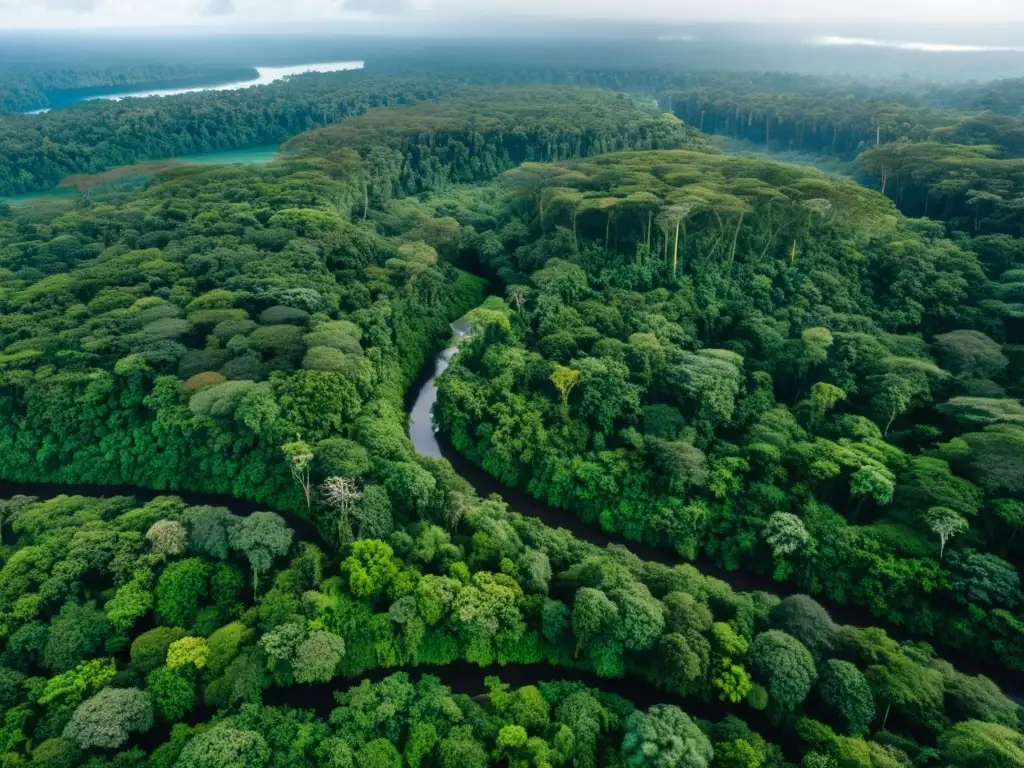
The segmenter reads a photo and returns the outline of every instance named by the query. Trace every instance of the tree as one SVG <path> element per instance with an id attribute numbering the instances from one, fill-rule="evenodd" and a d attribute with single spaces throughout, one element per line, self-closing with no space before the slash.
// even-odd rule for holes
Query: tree
<path id="1" fill-rule="evenodd" d="M 120 689 L 106 688 L 78 706 L 64 730 L 63 736 L 73 741 L 82 749 L 102 748 L 115 749 L 123 745 L 133 732 L 144 733 L 153 725 L 153 707 L 148 694 L 135 688 Z"/>
<path id="2" fill-rule="evenodd" d="M 42 742 L 32 749 L 31 764 L 34 768 L 67 768 L 81 764 L 81 753 L 75 744 L 65 738 L 51 738 Z"/>
<path id="3" fill-rule="evenodd" d="M 1010 698 L 1004 695 L 998 685 L 988 678 L 980 675 L 970 675 L 959 673 L 951 668 L 943 669 L 944 681 L 944 707 L 953 722 L 964 720 L 980 720 L 988 722 L 996 722 L 1015 729 L 1019 722 L 1020 705 Z"/>
<path id="4" fill-rule="evenodd" d="M 1011 564 L 999 557 L 986 553 L 980 553 L 971 548 L 952 552 L 947 562 L 949 590 L 960 600 L 987 607 L 1006 606 L 1011 607 L 1020 603 L 1020 576 Z"/>
<path id="5" fill-rule="evenodd" d="M 871 664 L 865 671 L 865 676 L 869 683 L 876 701 L 885 701 L 886 707 L 880 728 L 885 729 L 890 712 L 893 706 L 912 722 L 920 725 L 940 721 L 943 716 L 943 686 L 941 674 L 936 670 L 924 667 L 903 655 L 893 655 L 883 659 L 884 663 Z"/>
<path id="6" fill-rule="evenodd" d="M 185 512 L 185 516 L 189 523 L 189 545 L 195 552 L 222 560 L 227 559 L 229 552 L 229 531 L 240 520 L 226 508 L 220 507 L 201 506 L 188 508 Z"/>
<path id="7" fill-rule="evenodd" d="M 669 492 L 681 492 L 690 487 L 703 487 L 706 483 L 708 475 L 707 466 L 707 458 L 704 452 L 690 443 L 679 441 L 672 442 L 653 437 L 647 437 L 643 445 L 654 469 L 669 478 Z"/>
<path id="8" fill-rule="evenodd" d="M 395 557 L 392 548 L 384 542 L 375 540 L 364 540 L 353 543 L 351 553 L 342 564 L 342 572 L 348 574 L 349 586 L 353 594 L 358 597 L 372 599 L 386 589 L 398 573 L 400 564 Z"/>
<path id="9" fill-rule="evenodd" d="M 207 595 L 209 570 L 207 564 L 199 558 L 188 558 L 170 564 L 162 573 L 157 583 L 155 594 L 156 613 L 159 620 L 166 625 L 190 627 L 194 623 L 200 600 Z"/>
<path id="10" fill-rule="evenodd" d="M 338 513 L 338 539 L 340 546 L 351 541 L 352 533 L 350 519 L 353 503 L 359 500 L 362 494 L 359 490 L 357 479 L 350 477 L 330 477 L 322 484 L 321 491 L 326 502 L 334 507 Z"/>
<path id="11" fill-rule="evenodd" d="M 846 400 L 848 394 L 842 389 L 826 382 L 818 382 L 811 386 L 810 396 L 807 402 L 810 414 L 809 420 L 811 429 L 816 427 L 829 412 L 841 401 Z"/>
<path id="12" fill-rule="evenodd" d="M 295 671 L 295 663 L 300 646 L 308 636 L 308 631 L 304 623 L 297 616 L 286 622 L 279 624 L 262 636 L 259 643 L 265 654 L 267 667 L 273 674 L 276 684 L 284 686 L 289 685 L 294 681 Z"/>
<path id="13" fill-rule="evenodd" d="M 159 667 L 147 677 L 147 689 L 152 697 L 156 711 L 163 719 L 173 723 L 182 719 L 185 714 L 193 710 L 196 704 L 195 675 L 193 670 L 187 668 L 171 669 L 167 667 Z"/>
<path id="14" fill-rule="evenodd" d="M 356 752 L 355 757 L 357 768 L 402 768 L 402 757 L 394 745 L 387 739 L 379 738 L 366 743 Z"/>
<path id="15" fill-rule="evenodd" d="M 580 376 L 580 371 L 557 364 L 550 378 L 560 393 L 563 410 L 567 412 L 569 395 L 579 382 Z"/>
<path id="16" fill-rule="evenodd" d="M 275 558 L 285 555 L 289 551 L 293 537 L 293 532 L 277 514 L 270 512 L 256 512 L 243 519 L 229 531 L 230 547 L 243 553 L 251 565 L 254 589 L 258 586 L 259 577 L 270 569 Z"/>
<path id="17" fill-rule="evenodd" d="M 831 656 L 841 633 L 825 608 L 812 598 L 806 595 L 793 595 L 784 599 L 771 609 L 769 616 L 771 627 L 794 637 L 810 650 L 812 654 L 819 662 Z"/>
<path id="18" fill-rule="evenodd" d="M 316 444 L 313 468 L 322 477 L 347 477 L 358 478 L 368 472 L 371 466 L 371 461 L 368 451 L 360 444 L 351 440 L 340 438 L 329 438 Z"/>
<path id="19" fill-rule="evenodd" d="M 1002 352 L 1000 345 L 985 334 L 975 330 L 960 330 L 935 336 L 933 342 L 938 357 L 943 366 L 955 374 L 972 378 L 992 378 L 1002 372 L 1008 366 L 1008 360 Z"/>
<path id="20" fill-rule="evenodd" d="M 601 590 L 585 587 L 576 591 L 572 614 L 572 624 L 575 635 L 579 643 L 579 649 L 583 648 L 599 635 L 607 633 L 612 630 L 619 619 L 617 606 Z"/>
<path id="21" fill-rule="evenodd" d="M 38 703 L 52 707 L 59 705 L 73 707 L 79 704 L 89 695 L 93 695 L 109 684 L 116 675 L 116 670 L 112 662 L 98 659 L 94 659 L 80 664 L 74 669 L 52 677 L 47 681 L 38 696 Z M 4 692 L 12 699 L 10 704 L 2 707 L 5 711 L 13 704 L 18 692 L 16 687 Z M 23 678 L 19 675 L 14 682 L 15 686 L 20 685 Z"/>
<path id="22" fill-rule="evenodd" d="M 582 394 L 579 410 L 581 417 L 590 420 L 597 430 L 611 434 L 617 421 L 632 422 L 640 413 L 640 389 L 630 382 L 630 372 L 626 365 L 616 360 L 587 357 L 572 361 L 572 366 L 580 372 L 579 384 Z"/>
<path id="23" fill-rule="evenodd" d="M 153 607 L 154 596 L 151 590 L 152 584 L 152 573 L 147 569 L 141 569 L 133 575 L 132 580 L 117 589 L 114 597 L 104 605 L 104 609 L 108 620 L 113 628 L 120 632 L 127 632 L 143 616 Z"/>
<path id="24" fill-rule="evenodd" d="M 311 491 L 312 487 L 311 474 L 311 469 L 314 459 L 314 453 L 312 447 L 307 443 L 297 438 L 296 441 L 282 445 L 281 449 L 288 463 L 293 479 L 303 492 L 308 513 L 311 506 Z"/>
<path id="25" fill-rule="evenodd" d="M 943 556 L 945 547 L 950 538 L 958 534 L 966 532 L 969 528 L 969 523 L 965 518 L 953 510 L 946 507 L 932 507 L 923 514 L 923 519 L 929 530 L 940 539 L 940 561 Z"/>
<path id="26" fill-rule="evenodd" d="M 132 643 L 130 650 L 130 655 L 132 666 L 140 675 L 144 676 L 165 663 L 170 645 L 188 634 L 182 628 L 157 627 L 140 634 Z"/>
<path id="27" fill-rule="evenodd" d="M 574 246 L 578 251 L 579 247 L 577 232 L 577 220 L 580 208 L 584 201 L 583 194 L 571 188 L 565 187 L 557 187 L 544 190 L 548 200 L 548 204 L 560 205 L 569 209 Z"/>
<path id="28" fill-rule="evenodd" d="M 508 721 L 516 723 L 532 731 L 543 731 L 551 725 L 550 710 L 551 706 L 537 687 L 532 685 L 523 686 L 514 691 L 510 692 L 507 685 L 501 683 L 498 678 L 490 677 L 484 680 L 490 690 L 491 699 L 499 715 Z"/>
<path id="29" fill-rule="evenodd" d="M 184 551 L 188 537 L 188 533 L 182 524 L 173 520 L 160 520 L 153 524 L 146 534 L 146 538 L 151 542 L 154 552 L 160 554 L 165 562 L 168 555 L 179 555 Z"/>
<path id="30" fill-rule="evenodd" d="M 789 555 L 802 549 L 810 542 L 810 535 L 807 531 L 802 520 L 793 514 L 777 511 L 772 514 L 762 531 L 762 535 L 776 557 Z"/>
<path id="31" fill-rule="evenodd" d="M 294 661 L 296 683 L 328 683 L 334 676 L 335 670 L 345 652 L 345 646 L 343 638 L 333 633 L 321 630 L 313 630 L 299 646 Z"/>
<path id="32" fill-rule="evenodd" d="M 329 737 L 320 742 L 315 752 L 316 765 L 326 768 L 353 768 L 354 764 L 353 751 L 346 741 L 337 737 Z"/>
<path id="33" fill-rule="evenodd" d="M 241 622 L 233 622 L 219 628 L 208 637 L 207 642 L 209 651 L 207 661 L 207 667 L 210 673 L 218 676 L 238 654 L 243 644 L 250 638 L 252 631 Z"/>
<path id="34" fill-rule="evenodd" d="M 247 768 L 263 768 L 270 762 L 270 751 L 262 735 L 254 731 L 237 729 L 226 723 L 220 723 L 198 734 L 185 746 L 176 764 L 176 768 L 224 768 L 228 766 L 237 766 Z"/>
<path id="35" fill-rule="evenodd" d="M 959 723 L 940 737 L 940 744 L 944 764 L 954 768 L 1013 768 L 1024 764 L 1024 735 L 1018 731 L 999 724 L 971 720 Z"/>
<path id="36" fill-rule="evenodd" d="M 803 330 L 801 334 L 801 348 L 800 365 L 803 371 L 808 371 L 825 362 L 828 358 L 829 351 L 835 341 L 832 334 L 827 328 L 819 327 L 811 327 Z"/>
<path id="37" fill-rule="evenodd" d="M 672 274 L 673 278 L 677 277 L 680 233 L 680 229 L 685 227 L 685 221 L 697 210 L 697 203 L 693 201 L 685 201 L 668 207 L 659 215 L 659 223 L 663 223 L 663 229 L 667 230 L 670 226 L 674 228 L 673 244 L 672 249 Z M 669 238 L 667 233 L 665 237 L 666 251 L 668 244 Z M 685 247 L 685 228 L 684 230 L 684 249 Z"/>
<path id="38" fill-rule="evenodd" d="M 553 573 L 550 560 L 547 554 L 539 550 L 527 548 L 520 557 L 517 563 L 519 570 L 519 581 L 525 591 L 543 595 L 547 594 Z"/>
<path id="39" fill-rule="evenodd" d="M 806 647 L 795 638 L 779 630 L 770 630 L 756 636 L 751 644 L 749 654 L 750 663 L 756 679 L 767 689 L 772 701 L 784 710 L 792 710 L 805 700 L 816 677 L 816 671 L 813 657 Z"/>
<path id="40" fill-rule="evenodd" d="M 59 615 L 52 621 L 43 653 L 43 661 L 50 670 L 57 673 L 71 670 L 80 662 L 95 655 L 110 634 L 110 626 L 105 616 L 92 605 L 80 605 L 70 601 L 61 610 Z"/>
<path id="41" fill-rule="evenodd" d="M 866 734 L 875 714 L 875 706 L 870 687 L 864 675 L 852 664 L 846 661 L 830 658 L 822 667 L 818 690 L 824 702 L 838 718 L 849 733 L 856 734 Z"/>
<path id="42" fill-rule="evenodd" d="M 394 525 L 391 501 L 384 487 L 377 485 L 364 486 L 360 498 L 354 507 L 353 514 L 358 523 L 358 538 L 363 539 L 386 539 L 392 532 Z"/>
<path id="43" fill-rule="evenodd" d="M 967 192 L 966 204 L 974 206 L 975 211 L 973 232 L 978 233 L 980 224 L 980 214 L 982 203 L 991 203 L 997 205 L 1004 203 L 1004 198 L 997 194 L 982 190 L 976 190 L 972 189 Z"/>
<path id="44" fill-rule="evenodd" d="M 630 768 L 709 768 L 713 757 L 713 748 L 710 741 L 690 718 L 677 707 L 670 705 L 654 705 L 647 713 L 635 712 L 627 719 L 622 751 Z"/>
<path id="45" fill-rule="evenodd" d="M 431 473 L 416 463 L 401 461 L 392 464 L 385 480 L 385 485 L 398 509 L 422 517 L 429 508 L 437 487 L 437 480 Z"/>
<path id="46" fill-rule="evenodd" d="M 8 499 L 0 499 L 0 536 L 2 536 L 4 524 L 8 522 L 12 515 L 16 514 L 22 508 L 32 501 L 32 498 L 20 495 L 15 495 Z M 2 218 L 2 207 L 0 207 L 0 218 Z"/>
<path id="47" fill-rule="evenodd" d="M 880 505 L 886 505 L 892 501 L 894 490 L 894 479 L 891 473 L 880 466 L 865 464 L 853 473 L 850 480 L 850 489 L 851 497 L 855 498 L 859 497 L 863 500 L 870 498 Z"/>
<path id="48" fill-rule="evenodd" d="M 972 432 L 964 435 L 948 444 L 951 451 L 951 460 L 955 465 L 959 459 L 969 467 L 969 473 L 984 489 L 992 491 L 1006 491 L 1012 494 L 1024 492 L 1024 428 L 1014 424 L 994 424 L 987 427 L 981 432 Z M 947 445 L 942 445 L 939 449 L 946 449 Z"/>
<path id="49" fill-rule="evenodd" d="M 438 751 L 438 761 L 441 768 L 486 768 L 489 763 L 488 756 L 483 746 L 468 733 L 451 736 L 441 741 Z"/>
<path id="50" fill-rule="evenodd" d="M 581 299 L 589 294 L 590 290 L 587 276 L 583 269 L 577 265 L 561 259 L 553 258 L 533 274 L 533 282 L 541 291 L 557 297 L 566 304 L 570 304 Z"/>
<path id="51" fill-rule="evenodd" d="M 882 414 L 887 420 L 883 433 L 887 435 L 894 420 L 908 409 L 916 390 L 912 383 L 904 377 L 897 374 L 886 373 L 882 376 L 881 383 L 877 393 L 872 402 L 877 411 Z"/>
<path id="52" fill-rule="evenodd" d="M 1024 505 L 1021 501 L 1008 499 L 998 499 L 993 502 L 993 511 L 996 517 L 1011 528 L 1012 532 L 1009 540 L 1007 544 L 1011 543 L 1021 528 L 1024 527 Z"/>
<path id="53" fill-rule="evenodd" d="M 521 285 L 509 285 L 506 290 L 506 294 L 509 304 L 515 307 L 521 317 L 523 313 L 523 308 L 525 305 L 530 291 L 529 287 Z"/>
<path id="54" fill-rule="evenodd" d="M 186 665 L 191 665 L 200 670 L 206 666 L 209 653 L 209 649 L 206 639 L 198 637 L 184 637 L 171 643 L 168 649 L 167 658 L 167 668 L 174 669 Z"/>

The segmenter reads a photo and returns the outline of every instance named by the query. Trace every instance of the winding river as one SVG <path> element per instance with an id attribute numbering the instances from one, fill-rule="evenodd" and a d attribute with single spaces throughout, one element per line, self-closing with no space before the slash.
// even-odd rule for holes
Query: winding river
<path id="1" fill-rule="evenodd" d="M 422 380 L 410 407 L 409 436 L 417 451 L 423 455 L 446 459 L 458 474 L 466 480 L 482 495 L 498 494 L 518 513 L 538 519 L 549 526 L 568 530 L 577 538 L 603 548 L 611 544 L 622 546 L 643 559 L 673 565 L 690 562 L 704 574 L 722 580 L 738 591 L 763 591 L 782 597 L 802 592 L 789 584 L 777 582 L 766 576 L 748 571 L 727 571 L 705 557 L 689 562 L 669 549 L 656 547 L 633 541 L 582 520 L 570 511 L 551 507 L 519 490 L 505 486 L 457 452 L 446 438 L 438 433 L 432 422 L 431 411 L 437 399 L 436 379 L 448 369 L 458 348 L 450 345 L 437 354 L 433 362 L 433 374 Z M 965 652 L 943 646 L 938 654 L 966 673 L 985 675 L 999 682 L 1007 696 L 1024 707 L 1024 674 L 998 667 Z M 889 636 L 899 641 L 913 639 L 902 629 L 857 607 L 835 603 L 822 596 L 814 595 L 838 623 L 863 628 L 884 626 Z M 470 329 L 463 320 L 452 325 L 454 338 L 464 337 Z"/>
<path id="2" fill-rule="evenodd" d="M 428 362 L 419 386 L 412 392 L 408 433 L 418 453 L 448 460 L 455 470 L 482 494 L 498 493 L 519 513 L 539 519 L 548 526 L 564 528 L 578 538 L 603 548 L 609 544 L 621 545 L 642 558 L 669 564 L 679 564 L 684 560 L 668 550 L 642 545 L 584 522 L 570 512 L 547 506 L 518 490 L 505 487 L 457 453 L 451 445 L 436 433 L 430 414 L 437 397 L 436 379 L 446 371 L 458 349 L 449 345 Z M 484 677 L 498 674 L 504 682 L 519 686 L 546 680 L 574 680 L 625 697 L 642 709 L 657 703 L 675 703 L 696 716 L 715 720 L 731 713 L 740 716 L 790 753 L 793 748 L 786 735 L 753 709 L 664 692 L 637 677 L 602 678 L 591 672 L 544 663 L 481 668 L 462 661 L 443 667 L 423 666 L 404 669 L 414 676 L 432 673 L 455 692 L 476 695 L 485 693 Z M 178 490 L 156 490 L 124 485 L 101 486 L 81 484 L 41 483 L 16 483 L 0 481 L 0 499 L 20 494 L 45 498 L 63 494 L 91 497 L 130 496 L 144 502 L 171 494 L 192 505 L 222 506 L 244 516 L 267 508 L 266 504 L 224 495 Z M 351 687 L 363 679 L 378 680 L 401 669 L 387 669 L 368 672 L 355 679 L 333 681 L 329 684 L 296 686 L 265 691 L 265 702 L 314 709 L 325 714 L 334 706 L 333 692 Z M 966 655 L 944 649 L 941 655 L 966 673 L 987 675 L 1002 685 L 1005 695 L 1024 706 L 1024 687 L 1018 674 L 984 664 Z M 719 578 L 740 591 L 760 590 L 782 595 L 791 594 L 796 591 L 757 574 L 725 571 L 710 563 L 699 561 L 695 565 L 705 574 Z M 881 620 L 863 611 L 822 601 L 838 622 L 863 627 L 878 626 Z M 321 538 L 312 523 L 292 513 L 279 512 L 302 539 L 314 541 Z M 465 336 L 470 329 L 467 323 L 452 324 L 454 338 Z M 890 630 L 890 635 L 901 640 L 900 632 Z"/>
<path id="3" fill-rule="evenodd" d="M 358 687 L 363 681 L 378 682 L 396 673 L 405 672 L 414 684 L 427 675 L 436 677 L 455 694 L 465 694 L 484 704 L 488 695 L 487 676 L 496 676 L 513 688 L 552 682 L 573 681 L 602 692 L 619 695 L 643 711 L 656 704 L 673 704 L 694 717 L 718 721 L 731 714 L 740 718 L 768 741 L 781 747 L 788 760 L 797 764 L 801 758 L 800 742 L 793 731 L 774 727 L 765 714 L 744 706 L 713 701 L 707 702 L 696 698 L 661 692 L 632 678 L 600 678 L 592 672 L 543 664 L 518 664 L 481 667 L 463 661 L 444 666 L 426 665 L 373 669 L 351 678 L 337 678 L 328 683 L 298 684 L 286 687 L 275 686 L 262 692 L 263 704 L 314 711 L 319 717 L 327 718 L 338 705 L 334 695 Z M 172 723 L 161 721 L 153 729 L 132 739 L 131 746 L 141 746 L 149 752 L 170 739 Z M 181 720 L 193 726 L 209 721 L 217 712 L 214 708 L 201 704 Z"/>

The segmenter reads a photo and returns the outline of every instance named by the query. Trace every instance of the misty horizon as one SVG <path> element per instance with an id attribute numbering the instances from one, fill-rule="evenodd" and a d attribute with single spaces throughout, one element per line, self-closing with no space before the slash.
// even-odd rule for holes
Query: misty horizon
<path id="1" fill-rule="evenodd" d="M 165 30 L 172 33 L 185 30 L 292 31 L 304 28 L 320 32 L 335 27 L 349 31 L 356 27 L 412 23 L 431 26 L 488 28 L 504 26 L 505 22 L 537 28 L 560 22 L 616 23 L 630 25 L 755 23 L 759 26 L 840 24 L 845 25 L 911 24 L 926 27 L 954 24 L 975 29 L 1024 22 L 1024 5 L 1014 0 L 977 0 L 968 7 L 950 0 L 865 0 L 854 9 L 847 6 L 825 9 L 811 0 L 789 0 L 766 11 L 764 4 L 750 0 L 691 0 L 684 7 L 670 10 L 659 0 L 636 0 L 627 5 L 611 0 L 496 0 L 475 4 L 464 0 L 294 0 L 285 11 L 271 0 L 166 0 L 154 3 L 141 0 L 25 0 L 0 4 L 0 29 L 103 31 Z"/>

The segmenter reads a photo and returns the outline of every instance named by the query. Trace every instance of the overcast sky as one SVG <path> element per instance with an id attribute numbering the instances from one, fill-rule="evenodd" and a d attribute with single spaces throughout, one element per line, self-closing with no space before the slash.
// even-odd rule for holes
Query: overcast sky
<path id="1" fill-rule="evenodd" d="M 845 0 L 841 3 L 816 0 L 615 0 L 0 0 L 0 30 L 19 28 L 62 28 L 188 25 L 229 26 L 346 20 L 374 16 L 425 14 L 432 18 L 476 16 L 493 19 L 498 14 L 578 16 L 633 19 L 728 20 L 767 18 L 775 20 L 866 19 L 918 19 L 932 21 L 967 20 L 977 22 L 1024 21 L 1024 0 Z"/>

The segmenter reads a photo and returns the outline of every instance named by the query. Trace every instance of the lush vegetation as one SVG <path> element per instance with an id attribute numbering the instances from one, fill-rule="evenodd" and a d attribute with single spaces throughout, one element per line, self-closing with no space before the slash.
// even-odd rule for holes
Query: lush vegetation
<path id="1" fill-rule="evenodd" d="M 479 316 L 479 329 L 441 382 L 437 416 L 457 448 L 503 481 L 638 541 L 666 545 L 689 558 L 712 554 L 722 565 L 766 571 L 838 602 L 862 605 L 918 634 L 994 655 L 1009 667 L 1024 667 L 1018 551 L 1013 544 L 1021 502 L 1017 388 L 1021 372 L 1004 340 L 1001 310 L 976 255 L 942 238 L 935 226 L 902 220 L 882 196 L 808 170 L 761 161 L 691 152 L 617 154 L 560 165 L 528 165 L 507 174 L 507 197 L 484 191 L 491 208 L 467 205 L 466 220 L 476 219 L 479 255 L 506 283 L 509 303 Z"/>
<path id="2" fill-rule="evenodd" d="M 110 92 L 129 87 L 183 87 L 253 79 L 257 73 L 253 68 L 199 67 L 172 65 L 149 65 L 131 67 L 117 66 L 94 68 L 46 69 L 30 72 L 0 72 L 0 114 L 26 112 L 50 107 L 68 92 Z"/>
<path id="3" fill-rule="evenodd" d="M 7 478 L 126 482 L 155 488 L 182 487 L 273 501 L 282 508 L 295 507 L 298 496 L 280 447 L 299 435 L 313 443 L 376 431 L 388 408 L 400 408 L 402 390 L 416 374 L 429 348 L 447 333 L 447 321 L 478 300 L 481 282 L 436 262 L 436 252 L 409 228 L 404 239 L 385 238 L 347 222 L 348 205 L 362 197 L 358 177 L 336 182 L 321 170 L 216 168 L 182 169 L 124 204 L 98 205 L 35 224 L 7 223 L 3 403 L 4 422 L 19 427 L 3 431 L 2 472 Z M 446 235 L 444 224 L 423 235 L 439 246 Z"/>
<path id="4" fill-rule="evenodd" d="M 884 195 L 806 169 L 718 153 L 696 129 L 624 95 L 569 88 L 470 88 L 453 80 L 344 75 L 299 78 L 280 87 L 72 109 L 51 118 L 66 133 L 21 155 L 22 118 L 12 118 L 8 158 L 52 159 L 39 183 L 159 155 L 180 127 L 175 151 L 234 146 L 350 118 L 292 141 L 285 159 L 266 167 L 156 167 L 144 189 L 98 193 L 63 206 L 0 211 L 0 478 L 183 490 L 254 500 L 269 510 L 243 517 L 217 504 L 189 505 L 177 498 L 15 498 L 0 505 L 0 766 L 182 766 L 647 766 L 697 768 L 1015 767 L 1024 753 L 1020 708 L 991 679 L 963 674 L 931 648 L 944 643 L 1013 670 L 1024 669 L 1024 612 L 1015 537 L 1024 520 L 1019 396 L 1024 360 L 1014 344 L 1024 250 L 1001 223 L 948 239 L 942 223 L 906 220 Z M 441 382 L 436 417 L 457 448 L 504 482 L 635 540 L 763 573 L 901 625 L 914 640 L 837 624 L 813 598 L 739 592 L 689 566 L 644 562 L 624 547 L 597 548 L 476 494 L 447 462 L 419 456 L 405 435 L 404 394 L 463 314 L 475 329 Z M 642 710 L 587 686 L 622 678 L 666 703 Z M 511 690 L 497 667 L 539 669 L 554 683 Z M 462 696 L 458 671 L 471 665 L 498 675 Z M 114 114 L 146 124 L 129 143 Z M 64 151 L 79 142 L 101 160 L 74 159 Z"/>
<path id="5" fill-rule="evenodd" d="M 114 167 L 190 154 L 278 143 L 294 135 L 377 106 L 434 98 L 454 87 L 429 78 L 375 78 L 361 71 L 323 74 L 310 74 L 266 86 L 235 91 L 193 93 L 171 98 L 158 97 L 84 103 L 71 108 L 33 116 L 13 115 L 0 118 L 0 196 L 53 188 L 67 175 L 102 172 Z"/>
<path id="6" fill-rule="evenodd" d="M 713 754 L 726 765 L 785 765 L 781 751 L 750 731 L 740 718 L 766 710 L 774 731 L 812 759 L 835 759 L 846 765 L 902 765 L 933 759 L 960 737 L 994 751 L 1018 748 L 1018 708 L 989 680 L 961 675 L 922 645 L 899 646 L 879 631 L 836 626 L 812 599 L 738 594 L 686 565 L 672 568 L 639 561 L 621 549 L 602 552 L 509 512 L 498 501 L 479 501 L 449 479 L 448 505 L 459 499 L 465 513 L 446 530 L 429 519 L 446 514 L 451 506 L 421 510 L 422 522 L 395 522 L 402 496 L 367 479 L 353 508 L 359 535 L 332 558 L 313 542 L 298 540 L 282 518 L 266 511 L 241 518 L 220 507 L 189 507 L 173 496 L 140 506 L 125 498 L 15 498 L 4 505 L 4 525 L 14 537 L 0 571 L 0 624 L 4 763 L 107 756 L 181 720 L 216 713 L 211 728 L 178 726 L 152 759 L 182 766 L 224 764 L 219 750 L 257 750 L 254 765 L 307 765 L 323 749 L 359 751 L 367 744 L 344 724 L 371 721 L 375 729 L 402 712 L 383 734 L 393 747 L 448 766 L 445 739 L 474 738 L 500 762 L 503 748 L 537 764 L 607 764 L 594 750 L 638 752 L 632 730 L 659 729 L 620 703 L 610 719 L 573 684 L 512 694 L 493 681 L 489 701 L 501 723 L 486 729 L 461 708 L 416 701 L 445 693 L 429 678 L 415 691 L 402 676 L 343 694 L 330 718 L 308 734 L 297 754 L 271 742 L 273 757 L 256 737 L 223 731 L 263 731 L 253 723 L 281 721 L 288 739 L 309 714 L 260 707 L 261 700 L 304 703 L 317 685 L 402 665 L 448 665 L 462 658 L 480 666 L 543 662 L 594 671 L 603 678 L 634 674 L 703 708 L 701 701 L 732 702 L 733 715 L 704 734 L 675 707 L 654 707 L 647 717 L 668 719 L 674 736 L 688 731 L 699 747 L 679 765 L 707 767 Z M 559 701 L 581 692 L 566 709 L 592 713 L 582 721 L 557 719 Z M 444 482 L 444 467 L 421 460 L 419 470 Z M 432 730 L 416 723 L 448 713 Z M 527 733 L 494 733 L 509 725 Z"/>
<path id="7" fill-rule="evenodd" d="M 380 177 L 352 150 L 339 150 L 326 157 L 309 155 L 269 169 L 190 168 L 173 171 L 140 195 L 36 220 L 29 214 L 1 223 L 3 385 L 0 406 L 7 423 L 19 426 L 0 435 L 0 470 L 7 478 L 135 484 L 155 488 L 180 487 L 272 501 L 280 508 L 296 508 L 299 495 L 280 449 L 299 435 L 308 443 L 340 438 L 386 439 L 378 427 L 417 373 L 429 351 L 447 335 L 447 323 L 480 301 L 480 281 L 458 272 L 437 255 L 457 256 L 461 233 L 458 222 L 396 207 L 379 227 L 374 220 L 352 223 L 350 213 L 367 216 L 367 188 Z M 607 124 L 605 112 L 596 110 L 592 132 L 613 146 L 622 144 L 615 127 L 633 136 L 629 123 Z M 461 172 L 461 154 L 433 163 L 439 179 Z M 683 139 L 690 134 L 669 120 L 663 133 Z M 555 133 L 538 126 L 526 149 Z M 474 156 L 490 157 L 486 143 L 474 147 Z M 514 91 L 528 104 L 534 91 Z M 67 402 L 82 403 L 69 413 Z"/>
<path id="8" fill-rule="evenodd" d="M 969 89 L 936 89 L 927 93 L 889 91 L 884 97 L 872 97 L 845 82 L 784 76 L 753 77 L 721 74 L 710 83 L 662 93 L 659 100 L 677 115 L 702 131 L 722 134 L 784 150 L 818 154 L 847 159 L 858 158 L 862 179 L 891 198 L 906 215 L 937 218 L 964 232 L 1024 234 L 1021 202 L 1024 196 L 1024 120 L 1020 114 L 1019 81 L 1002 81 L 981 91 Z M 969 110 L 950 110 L 950 104 Z"/>
<path id="9" fill-rule="evenodd" d="M 294 138 L 283 146 L 283 152 L 330 156 L 334 151 L 357 151 L 368 170 L 367 205 L 384 205 L 393 198 L 442 189 L 453 184 L 488 180 L 525 162 L 548 162 L 629 149 L 654 149 L 696 147 L 712 151 L 707 139 L 671 117 L 644 110 L 626 95 L 585 89 L 492 87 L 460 90 L 439 101 L 373 110 L 360 117 Z"/>

